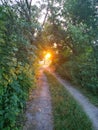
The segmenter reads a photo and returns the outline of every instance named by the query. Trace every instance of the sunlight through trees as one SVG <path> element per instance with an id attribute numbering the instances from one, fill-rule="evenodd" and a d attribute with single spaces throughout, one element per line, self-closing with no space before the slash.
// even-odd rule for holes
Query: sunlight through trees
<path id="1" fill-rule="evenodd" d="M 98 14 L 97 7 L 98 2 L 95 0 L 92 1 L 88 0 L 48 0 L 44 0 L 40 1 L 35 5 L 32 0 L 1 0 L 0 3 L 0 130 L 16 130 L 20 129 L 19 120 L 20 120 L 19 116 L 24 110 L 28 96 L 30 88 L 35 87 L 36 75 L 39 65 L 39 61 L 44 61 L 44 64 L 55 66 L 57 72 L 65 78 L 69 79 L 76 84 L 80 86 L 94 95 L 98 95 Z M 43 17 L 43 22 L 39 23 L 41 16 Z M 42 55 L 45 50 L 46 54 Z"/>

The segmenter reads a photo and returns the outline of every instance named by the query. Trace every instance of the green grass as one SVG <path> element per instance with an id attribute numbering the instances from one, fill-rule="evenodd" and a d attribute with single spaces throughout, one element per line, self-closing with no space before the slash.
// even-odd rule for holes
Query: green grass
<path id="1" fill-rule="evenodd" d="M 76 88 L 84 94 L 89 100 L 92 104 L 98 107 L 98 95 L 93 94 L 92 92 L 80 86 L 74 85 L 75 89 Z"/>
<path id="2" fill-rule="evenodd" d="M 98 107 L 98 94 L 94 94 L 92 91 L 88 90 L 86 86 L 82 87 L 82 86 L 75 83 L 74 84 L 74 80 L 73 82 L 70 75 L 67 75 L 71 73 L 67 73 L 66 75 L 66 71 L 61 67 L 57 70 L 57 72 L 62 78 L 66 80 L 66 79 L 70 81 L 69 82 L 74 86 L 72 87 L 76 88 L 84 94 L 89 100 L 92 104 Z M 65 73 L 62 73 L 63 72 Z"/>
<path id="3" fill-rule="evenodd" d="M 59 83 L 55 77 L 48 73 L 46 73 L 48 81 L 50 88 L 51 95 L 52 99 L 53 115 L 54 119 L 54 130 L 92 130 L 92 125 L 90 121 L 86 115 L 83 111 L 82 109 L 69 93 L 70 92 L 66 91 L 64 87 Z"/>
<path id="4" fill-rule="evenodd" d="M 66 80 L 66 79 L 70 81 L 69 82 L 74 86 L 72 87 L 76 88 L 84 94 L 89 100 L 92 104 L 98 107 L 98 94 L 93 94 L 93 92 L 89 90 L 85 87 L 83 87 L 74 83 L 73 81 L 69 80 L 70 79 L 65 76 L 64 75 L 63 73 L 59 72 L 58 73 L 62 78 Z"/>

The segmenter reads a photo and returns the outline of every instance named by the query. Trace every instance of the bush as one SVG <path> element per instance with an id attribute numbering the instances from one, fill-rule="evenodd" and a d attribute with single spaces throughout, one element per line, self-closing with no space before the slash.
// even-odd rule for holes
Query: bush
<path id="1" fill-rule="evenodd" d="M 17 69 L 14 69 L 14 71 L 11 71 L 10 75 L 9 75 L 5 73 L 3 73 L 3 76 L 1 82 L 0 82 L 2 86 L 2 89 L 0 89 L 1 94 L 0 97 L 0 129 L 5 130 L 13 130 L 11 129 L 17 130 L 20 128 L 18 127 L 17 129 L 17 118 L 20 113 L 23 112 L 24 106 L 25 108 L 25 103 L 28 96 L 29 90 L 33 85 L 33 78 L 34 78 L 32 74 L 28 69 L 28 67 L 23 67 L 19 66 L 21 67 Z M 32 78 L 31 76 L 32 75 Z"/>

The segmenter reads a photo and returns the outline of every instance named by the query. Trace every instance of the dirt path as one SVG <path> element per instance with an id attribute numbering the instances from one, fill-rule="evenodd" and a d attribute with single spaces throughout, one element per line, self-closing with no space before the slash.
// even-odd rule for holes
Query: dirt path
<path id="1" fill-rule="evenodd" d="M 27 119 L 24 127 L 23 130 L 53 130 L 53 121 L 52 114 L 51 99 L 50 95 L 49 88 L 46 77 L 43 73 L 43 71 L 40 71 L 40 73 L 38 81 L 38 87 L 35 91 L 34 90 L 32 94 L 33 96 L 33 100 L 32 98 L 29 102 L 28 100 L 27 106 L 26 117 Z"/>
<path id="2" fill-rule="evenodd" d="M 87 98 L 76 89 L 73 87 L 72 86 L 68 81 L 62 79 L 57 75 L 52 73 L 58 80 L 71 94 L 78 102 L 83 108 L 86 113 L 89 117 L 92 122 L 94 130 L 98 130 L 98 108 L 91 104 Z"/>

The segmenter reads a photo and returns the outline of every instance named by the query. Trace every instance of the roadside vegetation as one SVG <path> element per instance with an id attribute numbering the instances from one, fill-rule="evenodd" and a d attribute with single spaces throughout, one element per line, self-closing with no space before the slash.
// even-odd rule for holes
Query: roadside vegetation
<path id="1" fill-rule="evenodd" d="M 62 69 L 64 72 L 68 70 L 63 70 L 62 68 L 58 68 L 61 70 L 57 70 L 57 72 L 63 79 L 68 80 L 72 85 L 73 83 L 73 87 L 74 87 L 83 93 L 89 100 L 92 104 L 98 107 L 98 95 L 93 93 L 93 92 L 85 88 L 85 85 L 84 87 L 80 85 L 82 84 L 80 84 L 74 83 L 74 80 L 69 79 L 69 77 L 67 77 L 66 73 L 62 73 Z"/>
<path id="2" fill-rule="evenodd" d="M 55 67 L 56 72 L 57 72 L 63 77 L 68 79 L 77 86 L 78 86 L 80 90 L 84 92 L 86 96 L 88 96 L 91 102 L 98 106 L 98 12 L 97 10 L 98 4 L 96 0 L 92 1 L 88 0 L 73 0 L 75 1 L 69 0 L 60 0 L 62 1 L 54 0 L 49 0 L 49 11 L 50 9 L 49 16 L 49 23 L 48 20 L 41 35 L 40 39 L 45 49 L 47 49 L 49 45 L 54 51 L 55 56 L 53 57 L 53 61 L 52 63 Z M 52 46 L 55 44 L 57 46 Z"/>
<path id="3" fill-rule="evenodd" d="M 28 9 L 27 4 L 31 4 L 30 3 L 20 2 L 17 1 L 15 5 L 15 1 L 11 2 L 13 1 L 2 0 L 1 2 L 0 0 L 0 130 L 19 130 L 22 126 L 23 119 L 22 118 L 24 113 L 24 109 L 26 105 L 26 100 L 28 99 L 29 91 L 30 89 L 35 87 L 35 72 L 37 67 L 35 64 L 35 54 L 33 48 L 33 39 L 31 39 L 31 37 L 33 38 L 34 36 L 34 32 L 33 32 L 37 27 L 34 22 L 37 17 L 37 13 L 34 16 L 34 12 L 37 12 L 38 12 L 38 8 L 37 11 L 36 11 L 36 7 L 30 5 Z M 27 12 L 28 12 L 32 9 L 31 13 L 27 15 L 26 11 Z M 33 21 L 33 25 L 31 27 L 31 25 Z M 31 16 L 31 15 L 33 15 L 33 19 Z M 36 23 L 37 25 L 37 20 Z"/>
<path id="4" fill-rule="evenodd" d="M 92 1 L 88 0 L 73 0 L 75 1 L 69 0 L 41 0 L 35 4 L 33 0 L 0 0 L 0 130 L 19 130 L 21 126 L 17 126 L 17 120 L 21 113 L 23 113 L 25 106 L 27 98 L 28 100 L 29 90 L 35 86 L 36 73 L 39 61 L 43 61 L 43 57 L 46 52 L 52 52 L 51 60 L 53 60 L 52 64 L 55 66 L 56 70 L 60 74 L 74 82 L 74 84 L 81 86 L 85 91 L 86 94 L 90 93 L 90 98 L 97 106 L 98 84 L 98 12 L 97 10 L 98 4 L 97 0 Z M 44 18 L 42 23 L 40 23 L 41 17 L 44 13 Z M 59 91 L 58 94 L 59 97 Z"/>
<path id="5" fill-rule="evenodd" d="M 65 88 L 58 82 L 56 78 L 47 72 L 46 73 L 48 80 L 48 81 L 50 88 L 50 89 L 52 100 L 53 113 L 54 121 L 54 130 L 92 130 L 92 126 L 90 121 L 83 111 L 81 107 L 73 98 Z"/>

